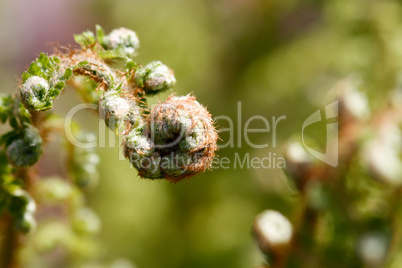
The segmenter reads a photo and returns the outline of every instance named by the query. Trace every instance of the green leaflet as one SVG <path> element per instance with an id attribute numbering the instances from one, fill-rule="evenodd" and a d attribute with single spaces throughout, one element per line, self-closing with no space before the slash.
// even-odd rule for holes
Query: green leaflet
<path id="1" fill-rule="evenodd" d="M 80 34 L 74 35 L 75 42 L 79 44 L 83 49 L 90 48 L 97 52 L 98 55 L 103 59 L 110 60 L 114 60 L 118 59 L 127 60 L 135 56 L 136 55 L 136 51 L 139 47 L 139 41 L 137 36 L 135 32 L 124 28 L 116 29 L 107 35 L 105 35 L 105 31 L 100 25 L 96 25 L 96 30 L 95 35 L 92 31 L 87 30 Z M 94 47 L 97 42 L 101 47 Z"/>
<path id="2" fill-rule="evenodd" d="M 82 46 L 83 48 L 88 47 L 94 44 L 95 44 L 96 40 L 94 35 L 92 31 L 87 30 L 80 34 L 74 35 L 74 38 L 75 42 Z"/>
<path id="3" fill-rule="evenodd" d="M 55 56 L 49 56 L 43 53 L 42 52 L 34 62 L 32 62 L 28 70 L 22 75 L 23 85 L 21 92 L 22 100 L 26 108 L 32 111 L 41 111 L 50 109 L 53 105 L 53 101 L 61 92 L 65 88 L 66 82 L 73 76 L 73 69 L 70 67 L 63 69 L 59 58 Z"/>

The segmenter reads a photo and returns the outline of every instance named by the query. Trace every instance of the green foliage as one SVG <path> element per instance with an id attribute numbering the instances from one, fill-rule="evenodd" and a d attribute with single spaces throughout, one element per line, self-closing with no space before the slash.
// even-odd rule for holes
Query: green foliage
<path id="1" fill-rule="evenodd" d="M 85 199 L 83 193 L 80 188 L 65 179 L 57 177 L 41 178 L 34 186 L 33 191 L 38 200 L 45 209 L 56 209 L 65 212 L 63 218 L 57 217 L 51 214 L 46 214 L 42 217 L 40 222 L 36 231 L 30 235 L 27 248 L 22 249 L 23 254 L 27 256 L 31 256 L 29 263 L 41 263 L 41 265 L 46 266 L 48 254 L 56 249 L 70 256 L 69 262 L 79 266 L 88 262 L 94 258 L 99 250 L 96 244 L 95 235 L 100 231 L 100 221 L 96 214 L 85 205 Z"/>
<path id="2" fill-rule="evenodd" d="M 275 252 L 275 246 L 268 242 L 277 235 L 261 232 L 261 223 L 254 228 L 255 237 L 262 251 L 266 254 L 270 266 L 279 262 L 284 268 L 293 265 L 300 267 L 308 267 L 312 263 L 299 258 L 297 252 L 302 252 L 303 256 L 314 256 L 312 261 L 316 267 L 338 267 L 338 263 L 333 261 L 339 257 L 344 261 L 343 267 L 384 267 L 391 261 L 397 249 L 401 246 L 400 242 L 392 242 L 399 237 L 398 219 L 400 212 L 400 189 L 402 185 L 401 160 L 401 134 L 400 125 L 402 121 L 400 106 L 401 100 L 394 100 L 394 107 L 384 106 L 379 113 L 369 112 L 374 109 L 369 106 L 366 95 L 358 89 L 352 81 L 347 79 L 339 82 L 332 91 L 332 97 L 336 97 L 336 111 L 338 118 L 339 135 L 327 141 L 327 152 L 337 152 L 339 163 L 335 168 L 329 168 L 326 161 L 330 158 L 318 160 L 309 155 L 300 143 L 294 142 L 289 143 L 286 154 L 287 164 L 287 173 L 296 192 L 303 205 L 296 208 L 297 213 L 294 217 L 294 233 L 291 241 L 279 251 Z M 390 94 L 388 101 L 391 102 L 394 94 Z M 326 113 L 332 112 L 327 105 Z M 371 132 L 368 139 L 367 131 Z"/>
<path id="3" fill-rule="evenodd" d="M 41 53 L 37 60 L 31 63 L 29 68 L 22 76 L 23 85 L 20 92 L 22 101 L 28 110 L 43 111 L 52 108 L 54 99 L 61 93 L 65 86 L 67 81 L 73 76 L 73 72 L 71 67 L 64 67 L 63 64 L 57 56 L 49 56 L 43 53 Z"/>
<path id="4" fill-rule="evenodd" d="M 111 24 L 135 25 L 148 47 L 153 45 L 153 54 L 141 53 L 140 57 L 146 63 L 152 60 L 168 58 L 180 80 L 181 89 L 199 89 L 198 98 L 207 102 L 214 115 L 226 115 L 233 120 L 237 119 L 237 103 L 241 100 L 243 125 L 250 116 L 259 115 L 266 117 L 287 115 L 277 128 L 276 147 L 270 140 L 271 133 L 254 133 L 249 136 L 251 141 L 270 144 L 268 149 L 251 148 L 235 133 L 222 131 L 222 145 L 234 138 L 234 149 L 230 145 L 218 151 L 221 158 L 233 161 L 234 155 L 267 156 L 268 152 L 282 156 L 282 146 L 289 136 L 300 135 L 302 123 L 312 113 L 334 99 L 326 96 L 341 78 L 353 76 L 362 81 L 358 90 L 366 92 L 374 118 L 383 113 L 390 101 L 384 97 L 396 86 L 401 66 L 401 3 L 395 0 L 375 1 L 347 1 L 337 0 L 315 1 L 263 1 L 256 1 L 169 1 L 141 2 L 119 1 L 103 7 Z M 372 150 L 383 160 L 379 166 L 362 162 L 366 152 L 353 156 L 346 181 L 342 179 L 344 166 L 341 161 L 336 178 L 323 175 L 309 183 L 305 194 L 289 190 L 279 169 L 220 169 L 186 185 L 168 186 L 131 182 L 128 168 L 116 161 L 102 168 L 102 172 L 112 178 L 103 180 L 94 202 L 103 215 L 105 239 L 108 243 L 109 256 L 113 258 L 123 252 L 135 259 L 140 267 L 259 267 L 263 260 L 248 233 L 253 218 L 260 210 L 273 209 L 281 212 L 302 235 L 298 236 L 301 246 L 291 253 L 287 267 L 401 267 L 402 259 L 399 247 L 386 264 L 362 263 L 359 249 L 361 244 L 374 245 L 376 254 L 387 244 L 388 234 L 381 231 L 384 221 L 356 224 L 348 219 L 364 211 L 366 218 L 389 215 L 387 203 L 398 206 L 398 198 L 390 200 L 392 186 L 380 177 L 398 171 L 390 160 L 383 141 Z M 313 139 L 318 151 L 325 153 L 325 122 L 305 134 Z M 127 202 L 132 203 L 135 214 L 130 217 L 125 211 L 116 211 L 116 207 L 124 207 Z M 302 228 L 299 215 L 305 206 L 305 198 L 308 198 L 308 208 Z M 378 125 L 366 128 L 366 140 L 378 130 Z M 393 214 L 397 235 L 401 212 Z M 219 117 L 218 122 L 224 128 L 230 126 Z M 127 179 L 120 184 L 115 184 L 115 177 Z M 133 247 L 144 248 L 144 252 L 132 252 Z M 117 230 L 114 225 L 117 218 L 122 227 Z M 319 160 L 310 162 L 307 158 L 307 165 L 315 166 Z M 109 151 L 102 157 L 112 161 Z M 361 232 L 370 225 L 370 230 L 360 237 Z M 339 183 L 348 187 L 330 188 Z M 296 180 L 297 184 L 303 185 L 304 181 Z M 152 257 L 158 251 L 158 260 Z M 392 244 L 399 239 L 394 236 Z M 109 220 L 110 214 L 117 216 Z M 352 148 L 347 142 L 344 147 Z M 152 23 L 148 20 L 152 13 Z M 239 147 L 237 139 L 243 144 Z M 172 251 L 165 247 L 171 245 Z"/>
<path id="5" fill-rule="evenodd" d="M 143 67 L 138 67 L 135 72 L 134 78 L 134 82 L 136 86 L 140 88 L 144 88 L 144 89 L 147 94 L 154 94 L 165 91 L 172 88 L 175 84 L 176 80 L 173 73 L 167 66 L 163 64 L 159 61 L 154 61 Z"/>
<path id="6" fill-rule="evenodd" d="M 85 31 L 81 34 L 77 35 L 73 35 L 75 40 L 83 49 L 93 47 L 97 44 L 101 46 L 97 48 L 94 48 L 98 50 L 98 55 L 103 59 L 121 59 L 126 60 L 128 56 L 128 58 L 133 58 L 136 54 L 139 47 L 139 40 L 135 32 L 125 28 L 115 29 L 106 36 L 102 27 L 96 24 L 96 33 L 89 31 Z"/>
<path id="7" fill-rule="evenodd" d="M 42 154 L 42 139 L 39 132 L 35 127 L 31 125 L 30 115 L 26 108 L 20 103 L 19 99 L 13 96 L 5 96 L 1 98 L 2 105 L 1 111 L 2 109 L 1 117 L 4 123 L 8 120 L 9 124 L 14 129 L 4 134 L 0 137 L 0 146 L 4 146 L 6 148 L 7 156 L 9 163 L 17 167 L 28 167 L 36 163 Z"/>
<path id="8" fill-rule="evenodd" d="M 126 122 L 134 126 L 137 125 L 138 121 L 141 121 L 141 114 L 139 106 L 137 102 L 131 98 L 122 96 L 121 91 L 118 87 L 116 90 L 111 90 L 107 92 L 100 98 L 99 103 L 99 117 L 104 120 L 107 126 L 112 130 L 116 132 L 122 132 L 126 127 Z"/>
<path id="9" fill-rule="evenodd" d="M 27 249 L 26 254 L 36 256 L 39 264 L 43 261 L 42 254 L 61 246 L 65 252 L 78 257 L 73 264 L 78 266 L 94 258 L 98 252 L 92 236 L 100 231 L 100 222 L 96 214 L 86 206 L 84 193 L 97 183 L 99 175 L 97 169 L 99 158 L 93 148 L 81 147 L 68 139 L 67 144 L 67 180 L 59 178 L 41 178 L 36 182 L 35 165 L 41 157 L 44 143 L 48 142 L 53 134 L 63 129 L 63 123 L 50 111 L 42 113 L 53 108 L 54 100 L 61 94 L 67 83 L 73 86 L 83 98 L 85 102 L 98 104 L 99 118 L 105 121 L 106 125 L 118 135 L 123 136 L 124 155 L 131 160 L 135 157 L 154 157 L 155 161 L 150 167 L 132 163 L 138 170 L 140 176 L 155 179 L 167 179 L 175 182 L 205 171 L 210 165 L 216 149 L 217 136 L 210 114 L 192 96 L 178 97 L 171 97 L 158 109 L 168 121 L 167 133 L 157 133 L 166 126 L 163 121 L 157 120 L 158 125 L 150 125 L 152 110 L 148 107 L 146 98 L 157 93 L 171 89 L 176 81 L 172 71 L 159 61 L 152 62 L 143 68 L 132 59 L 137 53 L 139 42 L 136 32 L 123 28 L 115 29 L 106 36 L 101 26 L 96 26 L 96 34 L 86 31 L 73 37 L 83 49 L 66 54 L 49 55 L 41 53 L 22 76 L 22 84 L 18 95 L 0 96 L 0 122 L 9 124 L 11 130 L 0 137 L 1 160 L 0 205 L 0 212 L 11 217 L 9 225 L 24 233 L 31 232 L 31 239 L 36 246 L 34 250 Z M 93 135 L 80 130 L 74 122 L 71 131 L 84 146 L 94 139 Z M 56 208 L 61 211 L 63 221 L 46 216 L 46 209 L 52 210 Z M 159 150 L 151 140 L 155 135 L 159 137 L 165 135 L 164 148 Z M 40 206 L 37 232 L 32 232 L 36 227 L 36 204 L 31 195 L 31 191 Z M 167 158 L 170 154 L 176 158 L 189 159 L 186 163 L 177 163 Z M 170 138 L 176 138 L 178 144 L 169 145 Z M 155 155 L 147 154 L 146 149 L 153 151 Z M 120 61 L 122 69 L 116 64 L 116 60 Z M 162 166 L 163 162 L 168 161 L 168 165 Z M 10 264 L 17 260 L 9 259 Z M 173 109 L 176 104 L 178 113 Z"/>
<path id="10" fill-rule="evenodd" d="M 102 149 L 104 163 L 100 166 L 103 179 L 99 189 L 90 199 L 104 221 L 105 258 L 112 259 L 122 254 L 138 261 L 138 267 L 257 267 L 263 260 L 248 234 L 252 219 L 262 209 L 273 209 L 281 212 L 292 223 L 295 233 L 295 248 L 290 250 L 287 264 L 271 266 L 293 267 L 400 267 L 402 262 L 398 237 L 401 216 L 398 198 L 400 182 L 397 145 L 387 143 L 393 138 L 377 139 L 378 124 L 370 126 L 363 121 L 362 125 L 366 134 L 359 137 L 358 153 L 353 155 L 349 167 L 344 166 L 345 160 L 328 176 L 319 172 L 323 166 L 308 157 L 301 163 L 286 163 L 295 185 L 290 192 L 279 169 L 232 169 L 216 170 L 199 180 L 173 187 L 160 183 L 145 183 L 132 179 L 133 170 L 117 160 L 113 150 Z M 251 133 L 251 141 L 269 143 L 269 149 L 254 149 L 247 146 L 242 138 L 234 134 L 235 145 L 220 150 L 219 156 L 233 160 L 233 153 L 265 156 L 272 151 L 281 156 L 283 140 L 300 132 L 301 125 L 308 115 L 326 103 L 325 96 L 339 79 L 352 75 L 363 80 L 359 90 L 367 93 L 373 116 L 378 118 L 390 105 L 384 97 L 396 86 L 401 64 L 401 5 L 396 1 L 353 1 L 330 0 L 326 1 L 197 1 L 141 2 L 119 1 L 93 4 L 90 15 L 103 18 L 107 27 L 118 24 L 136 26 L 150 52 L 141 53 L 138 58 L 146 63 L 156 59 L 169 60 L 179 77 L 181 89 L 198 89 L 198 99 L 208 103 L 213 114 L 226 115 L 232 119 L 237 118 L 236 102 L 242 101 L 242 123 L 255 114 L 266 117 L 286 115 L 286 119 L 278 125 L 276 146 L 268 140 L 271 133 Z M 115 66 L 128 66 L 122 71 L 130 81 L 143 68 L 136 60 L 125 60 L 126 54 L 108 48 L 106 42 L 96 37 L 106 35 L 102 29 L 101 34 L 92 33 L 92 39 L 81 45 L 85 49 L 90 49 Z M 60 253 L 60 248 L 84 248 L 77 243 L 68 223 L 53 223 L 33 234 L 40 236 L 39 243 L 30 244 L 31 250 L 61 240 L 53 252 Z M 88 88 L 77 89 L 86 102 L 97 103 L 107 88 L 119 85 L 121 81 L 107 82 L 105 87 L 81 73 L 78 84 Z M 139 153 L 149 154 L 144 124 L 139 134 L 132 129 L 126 138 Z M 310 131 L 318 150 L 324 152 L 325 128 L 324 123 Z M 372 259 L 384 250 L 388 250 L 388 261 L 384 264 Z M 88 62 L 86 72 L 99 77 L 99 71 Z M 231 133 L 222 131 L 222 144 L 231 139 Z M 51 267 L 44 255 L 38 267 Z M 317 171 L 306 181 L 303 170 Z M 141 102 L 138 106 L 144 108 L 142 115 L 146 116 L 148 107 Z M 364 244 L 377 250 L 368 255 Z M 224 129 L 226 121 L 219 119 L 218 124 Z M 341 147 L 354 148 L 350 143 L 344 143 Z M 68 259 L 81 254 L 77 249 Z M 132 212 L 126 213 L 127 202 Z M 151 103 L 156 100 L 143 95 Z M 50 252 L 48 260 L 55 260 Z M 237 138 L 243 143 L 238 147 Z M 395 94 L 392 103 L 398 99 Z"/>
<path id="11" fill-rule="evenodd" d="M 27 167 L 31 166 L 36 163 L 39 159 L 42 153 L 42 139 L 38 130 L 30 125 L 26 125 L 22 132 L 13 134 L 9 141 L 6 141 L 10 144 L 7 147 L 7 155 L 9 162 L 13 165 L 17 167 Z"/>
<path id="12" fill-rule="evenodd" d="M 32 62 L 28 70 L 22 74 L 22 82 L 25 83 L 29 78 L 33 76 L 37 76 L 41 77 L 46 80 L 50 80 L 57 73 L 58 65 L 60 64 L 60 60 L 58 57 L 54 56 L 49 57 L 49 56 L 43 53 L 40 53 L 40 54 L 36 61 Z"/>
<path id="13" fill-rule="evenodd" d="M 95 44 L 96 40 L 94 33 L 88 30 L 78 35 L 74 35 L 74 38 L 75 42 L 82 46 L 84 48 L 88 47 Z"/>
<path id="14" fill-rule="evenodd" d="M 11 96 L 3 95 L 4 94 L 0 95 L 0 122 L 4 124 L 10 116 L 12 111 L 13 100 Z"/>
<path id="15" fill-rule="evenodd" d="M 4 124 L 5 123 L 6 123 L 8 119 L 10 124 L 13 128 L 18 128 L 22 126 L 23 123 L 31 123 L 30 119 L 30 115 L 27 109 L 20 103 L 19 99 L 14 97 L 10 95 L 5 95 L 1 94 L 0 97 L 0 122 Z"/>
<path id="16" fill-rule="evenodd" d="M 10 198 L 8 207 L 9 213 L 13 215 L 17 220 L 17 228 L 21 230 L 22 232 L 26 233 L 30 231 L 37 225 L 33 216 L 36 210 L 36 205 L 34 201 L 30 195 L 24 190 L 20 189 L 15 189 L 10 192 Z"/>
<path id="17" fill-rule="evenodd" d="M 16 226 L 21 232 L 26 233 L 32 230 L 36 225 L 36 223 L 33 216 L 36 210 L 36 206 L 35 202 L 32 198 L 29 193 L 22 189 L 21 182 L 13 178 L 11 166 L 8 164 L 7 157 L 4 151 L 0 151 L 0 213 L 4 213 L 6 211 L 16 219 Z"/>

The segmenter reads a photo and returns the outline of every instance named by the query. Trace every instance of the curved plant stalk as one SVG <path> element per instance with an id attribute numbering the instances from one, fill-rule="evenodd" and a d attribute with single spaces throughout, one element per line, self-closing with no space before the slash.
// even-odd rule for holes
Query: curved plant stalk
<path id="1" fill-rule="evenodd" d="M 69 212 L 62 216 L 72 220 L 72 229 L 55 224 L 44 230 L 39 226 L 32 239 L 39 239 L 43 232 L 63 244 L 66 249 L 73 250 L 78 241 L 87 241 L 83 233 L 90 233 L 95 229 L 96 216 L 85 207 L 84 199 L 79 189 L 92 185 L 96 175 L 97 155 L 92 151 L 68 145 L 68 154 L 67 165 L 69 169 L 68 180 L 58 178 L 40 179 L 36 174 L 34 164 L 38 162 L 43 152 L 43 145 L 49 141 L 52 132 L 61 130 L 60 121 L 50 112 L 42 113 L 53 108 L 55 99 L 59 97 L 67 84 L 71 84 L 87 103 L 97 104 L 99 116 L 113 132 L 122 136 L 124 153 L 141 177 L 152 179 L 166 179 L 172 182 L 177 182 L 203 172 L 209 168 L 217 148 L 217 135 L 210 113 L 190 95 L 179 97 L 173 94 L 165 101 L 150 109 L 146 101 L 147 97 L 170 89 L 175 85 L 176 81 L 172 70 L 158 60 L 143 66 L 133 61 L 139 47 L 139 40 L 135 32 L 124 28 L 116 29 L 106 35 L 100 26 L 96 26 L 96 33 L 88 31 L 74 37 L 81 49 L 71 49 L 67 54 L 59 51 L 52 55 L 41 53 L 22 76 L 22 85 L 18 94 L 0 97 L 0 122 L 9 124 L 12 130 L 0 137 L 0 212 L 8 223 L 7 235 L 9 239 L 3 251 L 6 256 L 2 259 L 7 263 L 7 267 L 18 267 L 17 258 L 11 257 L 18 250 L 10 245 L 19 245 L 19 233 L 9 231 L 12 226 L 25 233 L 32 231 L 36 225 L 35 217 L 36 207 L 32 192 L 40 192 L 62 206 L 68 204 Z M 61 191 L 52 193 L 52 189 L 43 186 L 42 181 Z M 42 200 L 39 211 L 46 211 L 47 201 Z M 84 139 L 88 138 L 88 134 L 76 133 Z M 51 233 L 52 228 L 60 231 Z M 75 237 L 72 241 L 69 237 Z"/>

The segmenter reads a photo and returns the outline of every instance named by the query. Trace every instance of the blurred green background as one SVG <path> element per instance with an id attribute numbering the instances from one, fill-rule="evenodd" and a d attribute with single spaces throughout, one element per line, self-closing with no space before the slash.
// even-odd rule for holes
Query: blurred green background
<path id="1" fill-rule="evenodd" d="M 100 24 L 108 31 L 120 27 L 127 27 L 137 32 L 141 42 L 141 49 L 136 61 L 145 64 L 153 60 L 160 60 L 173 69 L 178 82 L 174 90 L 179 94 L 194 93 L 202 104 L 207 106 L 213 117 L 227 116 L 233 120 L 234 134 L 222 131 L 220 144 L 225 144 L 233 137 L 235 144 L 218 150 L 219 158 L 228 157 L 233 163 L 236 153 L 242 157 L 248 153 L 251 157 L 263 157 L 273 153 L 280 158 L 284 141 L 300 134 L 303 121 L 319 107 L 323 107 L 325 96 L 339 79 L 352 76 L 363 81 L 363 87 L 370 97 L 370 104 L 375 107 L 384 103 L 383 96 L 397 85 L 402 62 L 402 6 L 399 1 L 335 0 L 298 1 L 292 0 L 200 0 L 98 1 L 60 0 L 56 1 L 36 0 L 2 0 L 0 4 L 0 83 L 2 92 L 16 92 L 20 75 L 40 51 L 52 52 L 55 41 L 61 45 L 74 44 L 73 35 Z M 118 147 L 113 148 L 98 148 L 101 157 L 99 185 L 88 193 L 89 205 L 97 212 L 102 222 L 102 230 L 99 236 L 101 259 L 107 262 L 121 257 L 130 260 L 138 267 L 154 268 L 161 267 L 195 268 L 202 267 L 255 267 L 264 261 L 250 234 L 255 215 L 266 208 L 276 209 L 288 216 L 293 212 L 296 200 L 281 170 L 276 168 L 219 168 L 178 184 L 140 179 L 126 160 L 119 160 Z M 239 126 L 243 132 L 244 122 L 255 114 L 268 118 L 286 116 L 278 125 L 276 133 L 277 145 L 272 144 L 273 133 L 249 133 L 249 139 L 256 144 L 268 143 L 268 148 L 253 149 L 236 130 Z M 63 153 L 53 148 L 39 166 L 42 175 L 64 174 Z M 55 105 L 55 112 L 66 114 L 80 99 L 68 88 Z M 98 133 L 98 120 L 94 114 L 83 112 L 76 116 L 83 128 Z M 222 129 L 230 127 L 228 120 L 217 119 L 217 125 Z M 264 128 L 262 121 L 254 120 L 248 128 Z M 238 102 L 241 102 L 241 124 L 238 119 Z M 157 97 L 164 101 L 169 92 Z"/>

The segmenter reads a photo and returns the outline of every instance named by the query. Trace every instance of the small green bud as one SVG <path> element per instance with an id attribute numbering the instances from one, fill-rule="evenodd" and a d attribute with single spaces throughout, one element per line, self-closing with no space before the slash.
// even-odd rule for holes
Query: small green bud
<path id="1" fill-rule="evenodd" d="M 107 92 L 103 95 L 99 101 L 99 117 L 104 120 L 106 124 L 111 130 L 115 131 L 119 131 L 125 128 L 125 122 L 135 123 L 131 121 L 138 121 L 139 117 L 139 109 L 134 100 L 127 98 L 122 97 L 119 92 L 111 90 Z"/>
<path id="2" fill-rule="evenodd" d="M 339 112 L 357 119 L 364 120 L 368 118 L 370 114 L 370 110 L 368 102 L 368 98 L 366 94 L 360 91 L 356 90 L 352 90 L 348 92 L 345 92 L 343 96 L 339 99 L 339 106 L 340 104 Z"/>
<path id="3" fill-rule="evenodd" d="M 358 82 L 350 79 L 346 79 L 341 81 L 335 86 L 335 90 L 334 92 L 339 102 L 338 103 L 339 107 L 338 108 L 339 115 L 341 122 L 363 121 L 367 119 L 370 115 L 370 109 L 367 95 L 363 92 L 358 89 Z"/>
<path id="4" fill-rule="evenodd" d="M 134 31 L 124 28 L 120 28 L 114 30 L 107 35 L 103 38 L 104 44 L 108 50 L 119 50 L 125 53 L 127 57 L 131 57 L 135 56 L 135 52 L 139 49 L 140 45 L 139 39 Z"/>
<path id="5" fill-rule="evenodd" d="M 14 141 L 8 146 L 7 151 L 7 156 L 10 163 L 15 166 L 20 167 L 27 167 L 31 166 L 36 163 L 39 159 L 42 152 L 42 139 L 37 129 L 31 126 L 29 126 L 24 129 L 23 137 Z"/>
<path id="6" fill-rule="evenodd" d="M 74 35 L 74 38 L 75 42 L 82 46 L 84 48 L 85 48 L 94 44 L 95 42 L 95 37 L 93 33 L 94 32 L 88 31 L 84 31 L 84 32 L 80 34 Z"/>
<path id="7" fill-rule="evenodd" d="M 144 67 L 140 67 L 136 70 L 134 78 L 134 82 L 136 87 L 143 88 L 147 94 L 155 94 L 167 90 L 171 88 L 175 85 L 176 81 L 173 71 L 161 62 L 159 61 L 153 61 Z"/>
<path id="8" fill-rule="evenodd" d="M 357 252 L 359 256 L 365 264 L 369 267 L 383 267 L 386 259 L 389 248 L 389 238 L 385 234 L 378 232 L 371 232 L 363 235 L 359 237 L 357 247 Z"/>
<path id="9" fill-rule="evenodd" d="M 36 211 L 36 206 L 35 202 L 29 194 L 24 190 L 20 189 L 16 189 L 11 192 L 10 191 L 11 198 L 10 209 L 11 213 L 18 214 L 22 214 L 26 212 L 33 213 Z"/>
<path id="10" fill-rule="evenodd" d="M 36 222 L 32 214 L 33 213 L 27 212 L 23 214 L 22 217 L 17 219 L 17 227 L 20 231 L 24 233 L 28 233 L 35 229 L 36 227 Z"/>
<path id="11" fill-rule="evenodd" d="M 396 147 L 389 144 L 379 139 L 375 139 L 365 144 L 362 151 L 362 157 L 361 159 L 364 165 L 372 175 L 375 179 L 388 185 L 393 186 L 400 187 L 402 184 L 402 161 L 400 158 L 400 150 Z"/>
<path id="12" fill-rule="evenodd" d="M 255 238 L 259 247 L 264 253 L 273 258 L 279 258 L 284 255 L 291 242 L 293 235 L 293 229 L 292 225 L 287 218 L 280 213 L 276 211 L 270 210 L 266 210 L 258 215 L 255 220 L 253 227 Z"/>
<path id="13" fill-rule="evenodd" d="M 139 176 L 152 179 L 165 178 L 174 182 L 178 181 L 204 171 L 209 168 L 217 147 L 216 143 L 218 137 L 210 115 L 205 108 L 200 105 L 193 96 L 186 96 L 180 97 L 170 96 L 166 101 L 155 106 L 150 113 L 147 124 L 137 128 L 132 129 L 126 137 L 123 143 L 125 155 L 130 161 L 133 166 L 139 170 Z"/>
<path id="14" fill-rule="evenodd" d="M 11 111 L 13 99 L 12 100 L 12 96 L 0 94 L 0 121 L 1 123 L 5 123 L 8 118 Z"/>
<path id="15" fill-rule="evenodd" d="M 48 104 L 47 97 L 50 88 L 49 84 L 47 80 L 41 77 L 37 76 L 32 76 L 26 80 L 22 87 L 20 92 L 22 101 L 29 110 L 40 110 Z"/>
<path id="16" fill-rule="evenodd" d="M 98 217 L 93 211 L 88 208 L 83 208 L 79 210 L 73 215 L 73 225 L 74 229 L 80 233 L 90 234 L 99 232 L 101 228 L 101 223 Z"/>
<path id="17" fill-rule="evenodd" d="M 375 125 L 375 129 L 370 129 L 366 132 L 370 135 L 364 140 L 359 159 L 364 167 L 369 171 L 373 178 L 380 182 L 384 183 L 389 186 L 400 187 L 402 184 L 402 160 L 401 156 L 402 148 L 402 132 L 398 123 L 391 119 L 392 120 L 383 120 L 378 124 Z"/>
<path id="18" fill-rule="evenodd" d="M 36 224 L 35 220 L 33 216 L 36 210 L 36 206 L 35 202 L 29 194 L 24 190 L 18 188 L 13 190 L 9 193 L 10 195 L 10 199 L 9 212 L 17 219 L 16 226 L 17 228 L 24 233 L 27 233 L 34 228 L 35 228 Z"/>
<path id="19" fill-rule="evenodd" d="M 303 190 L 309 178 L 308 175 L 310 171 L 314 166 L 315 162 L 311 155 L 309 155 L 301 143 L 295 141 L 290 143 L 286 147 L 285 155 L 286 163 L 286 169 L 285 171 L 289 178 L 292 183 L 299 190 Z"/>
<path id="20" fill-rule="evenodd" d="M 59 96 L 65 86 L 67 81 L 72 77 L 73 73 L 72 67 L 65 66 L 69 64 L 64 58 L 62 63 L 60 58 L 56 56 L 49 56 L 43 53 L 41 53 L 38 58 L 34 61 L 22 76 L 23 85 L 20 91 L 22 101 L 26 108 L 31 111 L 44 111 L 52 108 L 54 99 Z"/>

